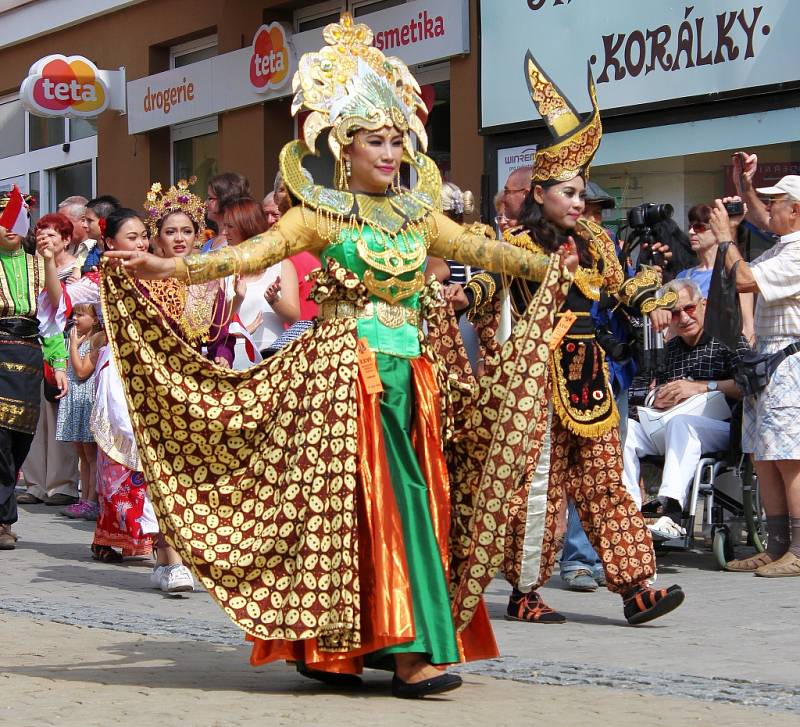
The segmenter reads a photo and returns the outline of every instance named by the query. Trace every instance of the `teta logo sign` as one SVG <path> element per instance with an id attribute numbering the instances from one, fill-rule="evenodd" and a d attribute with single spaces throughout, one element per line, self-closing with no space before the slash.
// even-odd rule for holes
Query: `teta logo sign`
<path id="1" fill-rule="evenodd" d="M 20 89 L 23 104 L 30 112 L 40 116 L 59 117 L 67 116 L 80 117 L 96 117 L 109 106 L 109 90 L 106 84 L 99 76 L 97 67 L 89 60 L 81 56 L 65 56 L 55 53 L 36 62 L 31 68 Z"/>
<path id="2" fill-rule="evenodd" d="M 269 90 L 277 89 L 284 85 L 289 76 L 290 59 L 287 44 L 286 31 L 280 23 L 274 22 L 267 25 L 262 25 L 254 35 L 252 54 L 250 62 L 250 82 L 256 92 L 265 92 Z"/>

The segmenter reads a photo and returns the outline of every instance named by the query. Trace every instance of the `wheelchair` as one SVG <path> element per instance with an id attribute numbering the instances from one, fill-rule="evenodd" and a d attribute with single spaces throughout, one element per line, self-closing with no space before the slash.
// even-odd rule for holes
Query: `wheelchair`
<path id="1" fill-rule="evenodd" d="M 703 505 L 700 531 L 705 541 L 710 543 L 715 560 L 720 569 L 735 558 L 734 548 L 739 545 L 754 547 L 757 552 L 765 552 L 766 528 L 759 494 L 757 477 L 750 456 L 741 452 L 741 406 L 736 406 L 731 422 L 731 440 L 733 444 L 729 451 L 704 453 L 697 465 L 683 512 L 682 525 L 686 535 L 665 539 L 654 540 L 656 555 L 677 551 L 687 551 L 696 548 L 697 512 L 699 503 Z M 660 456 L 645 456 L 641 461 L 663 466 L 664 458 Z"/>

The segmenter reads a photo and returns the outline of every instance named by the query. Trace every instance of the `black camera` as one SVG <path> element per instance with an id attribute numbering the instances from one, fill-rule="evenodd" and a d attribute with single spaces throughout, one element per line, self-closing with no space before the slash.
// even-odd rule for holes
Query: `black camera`
<path id="1" fill-rule="evenodd" d="M 744 205 L 742 201 L 731 201 L 727 202 L 724 202 L 723 205 L 729 217 L 734 217 L 744 215 Z"/>
<path id="2" fill-rule="evenodd" d="M 596 326 L 596 339 L 598 343 L 608 356 L 615 362 L 623 363 L 629 360 L 633 354 L 632 345 L 630 340 L 622 341 L 617 338 L 607 325 Z"/>
<path id="3" fill-rule="evenodd" d="M 638 228 L 640 229 L 650 227 L 671 218 L 674 212 L 674 208 L 668 203 L 659 204 L 655 203 L 644 203 L 631 209 L 628 213 L 628 223 L 631 228 Z"/>
<path id="4" fill-rule="evenodd" d="M 654 240 L 652 227 L 671 218 L 675 209 L 669 203 L 644 203 L 629 210 L 628 215 L 628 226 L 631 232 L 628 242 L 624 251 L 627 256 L 638 245 L 640 249 L 638 260 L 638 265 L 659 266 L 663 268 L 666 263 L 663 253 L 651 250 Z"/>

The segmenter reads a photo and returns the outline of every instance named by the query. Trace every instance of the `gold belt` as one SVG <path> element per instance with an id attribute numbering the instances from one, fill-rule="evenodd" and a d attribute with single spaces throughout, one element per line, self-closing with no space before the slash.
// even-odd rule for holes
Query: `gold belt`
<path id="1" fill-rule="evenodd" d="M 349 318 L 364 319 L 377 317 L 378 321 L 390 328 L 398 328 L 406 323 L 416 326 L 420 325 L 420 315 L 418 310 L 401 305 L 393 304 L 383 301 L 369 302 L 364 306 L 357 306 L 353 303 L 345 301 L 326 301 L 319 306 L 319 319 L 324 320 L 339 318 Z"/>

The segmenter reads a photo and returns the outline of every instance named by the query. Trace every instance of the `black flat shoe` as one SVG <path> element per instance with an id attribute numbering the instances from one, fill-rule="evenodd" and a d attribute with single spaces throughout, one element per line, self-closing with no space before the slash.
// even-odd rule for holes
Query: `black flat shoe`
<path id="1" fill-rule="evenodd" d="M 426 696 L 438 694 L 450 691 L 456 689 L 461 686 L 463 682 L 460 676 L 449 673 L 445 673 L 441 675 L 430 679 L 412 683 L 405 682 L 394 675 L 392 682 L 392 696 L 405 699 L 420 699 Z"/>
<path id="2" fill-rule="evenodd" d="M 298 673 L 305 677 L 319 681 L 330 686 L 345 689 L 354 689 L 362 686 L 362 682 L 361 678 L 353 674 L 330 672 L 309 669 L 304 665 L 297 663 L 296 668 Z"/>
<path id="3" fill-rule="evenodd" d="M 629 625 L 639 625 L 653 620 L 665 615 L 677 608 L 684 602 L 685 594 L 679 586 L 673 585 L 666 589 L 636 588 L 624 595 L 624 614 Z"/>

